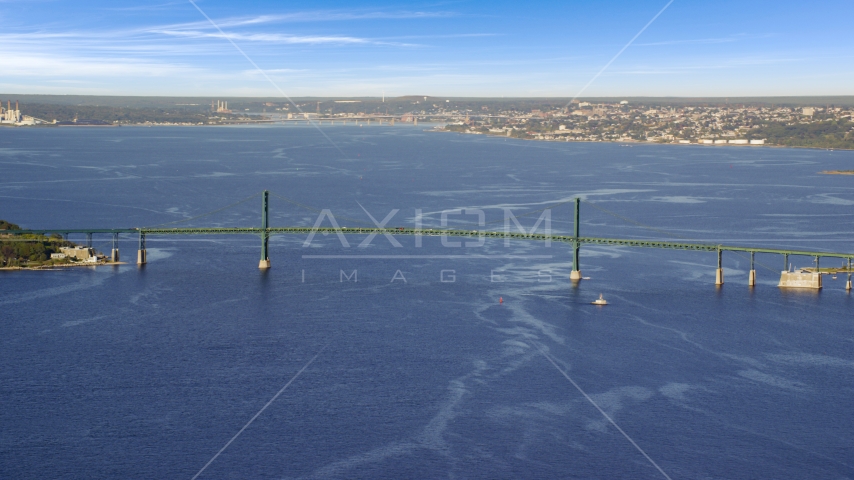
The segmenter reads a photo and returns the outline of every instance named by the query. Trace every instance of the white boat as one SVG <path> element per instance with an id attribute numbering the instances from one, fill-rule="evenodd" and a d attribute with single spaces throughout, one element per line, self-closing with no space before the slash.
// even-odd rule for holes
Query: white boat
<path id="1" fill-rule="evenodd" d="M 592 302 L 592 304 L 597 305 L 606 305 L 609 303 L 604 299 L 602 294 L 601 293 L 599 299 L 596 300 Z"/>

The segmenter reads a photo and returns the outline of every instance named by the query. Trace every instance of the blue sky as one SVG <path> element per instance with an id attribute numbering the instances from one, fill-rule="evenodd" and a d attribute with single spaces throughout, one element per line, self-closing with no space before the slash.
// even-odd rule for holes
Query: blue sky
<path id="1" fill-rule="evenodd" d="M 253 1 L 196 0 L 198 5 L 289 96 L 394 96 L 411 94 L 446 96 L 574 96 L 667 4 L 667 0 L 577 2 L 462 1 L 430 2 Z M 0 93 L 30 93 L 125 95 L 279 96 L 277 90 L 186 0 L 124 1 L 0 0 Z M 681 96 L 854 95 L 854 1 L 800 2 L 777 0 L 703 2 L 676 0 L 584 92 L 584 96 Z"/>

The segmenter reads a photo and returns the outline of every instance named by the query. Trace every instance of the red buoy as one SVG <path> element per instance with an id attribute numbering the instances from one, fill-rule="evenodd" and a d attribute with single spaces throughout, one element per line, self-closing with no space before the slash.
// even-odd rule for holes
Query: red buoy
<path id="1" fill-rule="evenodd" d="M 503 304 L 503 297 L 499 297 L 499 304 Z"/>

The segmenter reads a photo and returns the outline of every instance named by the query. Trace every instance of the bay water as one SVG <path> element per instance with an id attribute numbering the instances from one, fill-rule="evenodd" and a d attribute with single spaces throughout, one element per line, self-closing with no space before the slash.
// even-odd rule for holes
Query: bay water
<path id="1" fill-rule="evenodd" d="M 749 257 L 724 252 L 725 286 L 715 288 L 716 253 L 584 245 L 581 250 L 582 282 L 571 284 L 572 249 L 559 242 L 401 236 L 393 237 L 302 235 L 274 235 L 270 241 L 271 270 L 259 271 L 260 238 L 249 235 L 147 236 L 148 265 L 136 267 L 137 236 L 121 236 L 122 266 L 0 273 L 0 478 L 193 478 L 200 478 L 854 478 L 854 301 L 844 289 L 846 276 L 826 277 L 823 291 L 780 290 L 776 285 L 785 263 L 781 255 L 757 254 L 757 287 L 748 289 Z M 424 228 L 458 228 L 502 231 L 510 211 L 524 229 L 572 234 L 574 197 L 582 197 L 580 235 L 847 252 L 854 252 L 854 176 L 821 175 L 819 171 L 852 168 L 854 152 L 767 148 L 540 142 L 424 131 L 416 127 L 273 126 L 4 129 L 0 133 L 0 218 L 28 228 L 259 227 L 262 190 L 270 190 L 270 226 L 331 226 L 329 213 L 343 228 L 375 225 L 415 227 L 419 210 Z M 95 248 L 109 254 L 111 237 L 95 234 Z M 794 267 L 813 266 L 811 257 L 789 257 Z M 601 293 L 610 305 L 590 305 Z M 823 258 L 823 268 L 842 262 Z"/>

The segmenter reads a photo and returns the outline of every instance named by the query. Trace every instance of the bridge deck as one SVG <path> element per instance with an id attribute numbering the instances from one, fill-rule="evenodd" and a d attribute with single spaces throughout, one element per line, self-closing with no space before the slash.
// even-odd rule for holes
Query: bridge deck
<path id="1" fill-rule="evenodd" d="M 502 238 L 525 240 L 553 241 L 571 244 L 576 243 L 585 244 L 687 250 L 716 252 L 717 251 L 728 251 L 844 258 L 854 259 L 854 253 L 845 253 L 738 246 L 707 243 L 691 243 L 650 240 L 605 238 L 593 237 L 575 237 L 571 236 L 491 231 L 440 229 L 386 228 L 353 228 L 343 227 L 339 229 L 327 227 L 322 228 L 306 227 L 271 227 L 266 229 L 267 235 L 325 233 L 362 234 L 367 235 L 374 234 L 440 236 Z M 95 229 L 3 230 L 4 234 L 24 234 L 45 235 L 53 233 L 119 234 L 168 235 L 203 235 L 244 234 L 261 235 L 266 231 L 258 227 L 237 227 L 235 228 L 143 228 Z"/>

